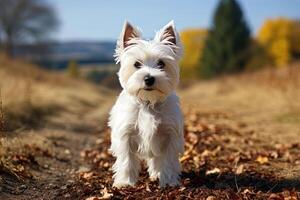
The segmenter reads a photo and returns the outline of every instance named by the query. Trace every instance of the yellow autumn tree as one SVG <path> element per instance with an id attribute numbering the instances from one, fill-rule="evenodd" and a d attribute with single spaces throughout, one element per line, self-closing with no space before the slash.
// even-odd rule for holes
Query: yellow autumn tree
<path id="1" fill-rule="evenodd" d="M 207 35 L 207 31 L 208 30 L 192 28 L 194 29 L 187 29 L 181 32 L 180 35 L 184 50 L 183 57 L 180 63 L 181 69 L 181 74 L 183 78 L 195 78 L 199 73 L 198 74 L 199 68 L 199 64 L 203 49 L 205 41 Z"/>
<path id="2" fill-rule="evenodd" d="M 266 53 L 272 64 L 278 66 L 284 66 L 288 64 L 291 60 L 293 56 L 300 53 L 300 30 L 298 22 L 286 18 L 282 18 L 270 19 L 266 20 L 261 28 L 258 33 L 257 38 L 259 44 L 264 48 Z"/>
<path id="3" fill-rule="evenodd" d="M 298 21 L 294 21 L 293 23 L 292 40 L 292 49 L 293 55 L 298 57 L 299 59 L 300 55 L 300 20 L 296 20 Z"/>

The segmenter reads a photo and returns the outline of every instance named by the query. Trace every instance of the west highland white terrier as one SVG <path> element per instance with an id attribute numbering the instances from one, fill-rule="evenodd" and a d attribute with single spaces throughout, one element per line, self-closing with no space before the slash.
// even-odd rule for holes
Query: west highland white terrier
<path id="1" fill-rule="evenodd" d="M 123 89 L 118 98 L 110 113 L 109 125 L 112 129 L 111 138 L 111 151 L 116 160 L 113 166 L 114 177 L 114 186 L 119 188 L 128 185 L 133 186 L 137 181 L 139 174 L 141 159 L 147 162 L 149 175 L 152 180 L 159 179 L 159 183 L 161 187 L 179 185 L 180 181 L 181 166 L 179 160 L 179 156 L 184 152 L 183 119 L 179 103 L 179 98 L 176 96 L 175 89 L 179 82 L 179 69 L 178 62 L 182 54 L 182 47 L 179 36 L 175 28 L 173 21 L 171 21 L 159 31 L 156 34 L 154 40 L 143 40 L 141 36 L 141 31 L 129 23 L 125 22 L 120 38 L 117 43 L 116 51 L 115 55 L 117 63 L 120 63 L 120 68 L 118 74 L 120 83 Z"/>

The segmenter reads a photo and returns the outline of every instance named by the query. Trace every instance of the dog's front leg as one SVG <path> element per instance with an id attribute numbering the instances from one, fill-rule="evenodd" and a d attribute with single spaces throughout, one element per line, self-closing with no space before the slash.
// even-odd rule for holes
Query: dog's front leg
<path id="1" fill-rule="evenodd" d="M 139 174 L 140 166 L 140 161 L 136 153 L 135 147 L 135 143 L 133 139 L 130 134 L 131 133 L 126 132 L 125 135 L 123 131 L 123 133 L 118 134 L 118 137 L 112 139 L 112 145 L 111 149 L 113 153 L 113 154 L 116 158 L 116 160 L 113 166 L 114 177 L 114 182 L 113 186 L 120 188 L 121 187 L 130 185 L 131 186 L 135 185 L 136 182 Z M 114 136 L 117 133 L 113 133 Z"/>
<path id="2" fill-rule="evenodd" d="M 148 171 L 151 179 L 155 179 L 158 178 L 159 180 L 160 187 L 164 187 L 167 185 L 172 186 L 176 186 L 180 184 L 179 179 L 180 181 L 181 167 L 179 160 L 179 154 L 175 144 L 174 145 L 171 141 L 167 146 L 165 150 L 159 156 L 155 156 L 147 160 L 148 167 Z"/>

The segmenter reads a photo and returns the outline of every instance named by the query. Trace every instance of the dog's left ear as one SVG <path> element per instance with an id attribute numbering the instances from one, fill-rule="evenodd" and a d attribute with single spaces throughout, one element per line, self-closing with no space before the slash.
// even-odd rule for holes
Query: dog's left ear
<path id="1" fill-rule="evenodd" d="M 179 54 L 181 51 L 181 44 L 178 32 L 176 30 L 174 23 L 174 21 L 172 20 L 159 31 L 156 33 L 155 40 L 158 42 L 160 42 L 166 45 L 170 45 L 177 54 Z"/>

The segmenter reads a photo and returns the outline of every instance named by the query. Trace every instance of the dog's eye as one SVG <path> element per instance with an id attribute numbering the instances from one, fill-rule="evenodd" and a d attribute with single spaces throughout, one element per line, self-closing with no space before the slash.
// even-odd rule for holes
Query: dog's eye
<path id="1" fill-rule="evenodd" d="M 134 63 L 134 67 L 138 69 L 141 68 L 141 63 L 137 61 L 137 62 Z"/>
<path id="2" fill-rule="evenodd" d="M 157 64 L 157 66 L 159 69 L 163 69 L 165 67 L 165 63 L 161 60 L 159 60 Z"/>

